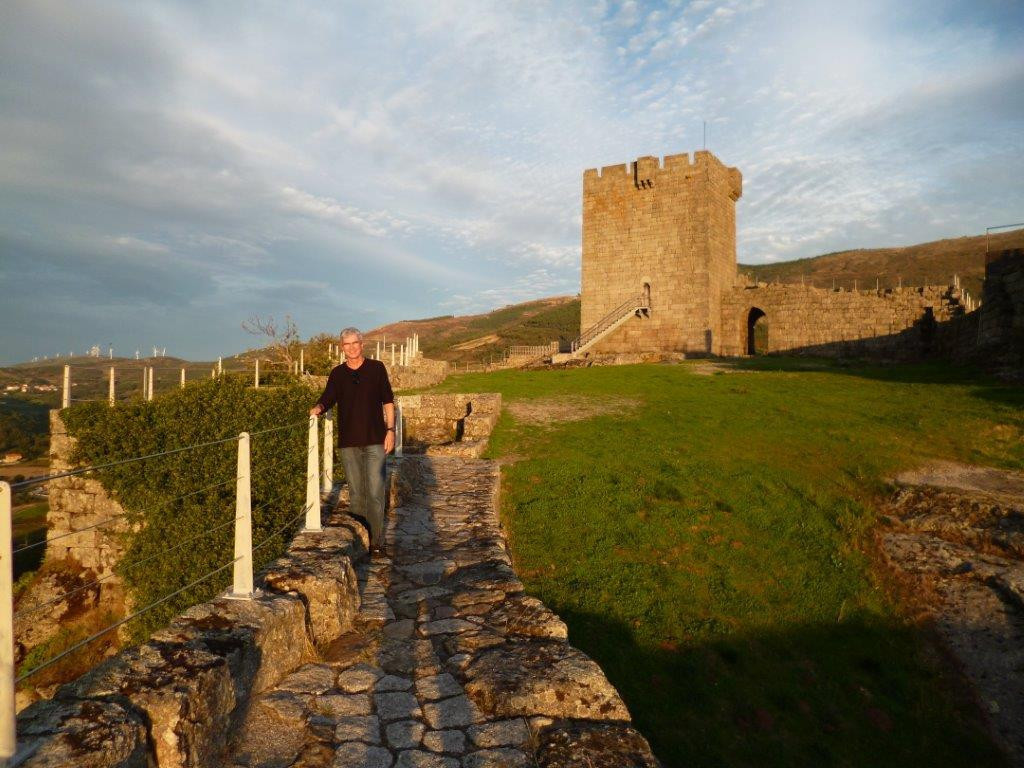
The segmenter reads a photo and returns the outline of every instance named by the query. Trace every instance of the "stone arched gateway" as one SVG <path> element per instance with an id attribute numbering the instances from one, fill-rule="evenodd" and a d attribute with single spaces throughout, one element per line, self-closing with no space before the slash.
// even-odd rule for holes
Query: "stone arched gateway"
<path id="1" fill-rule="evenodd" d="M 768 322 L 766 313 L 757 306 L 750 308 L 747 317 L 747 336 L 746 351 L 747 355 L 765 354 L 768 350 Z"/>

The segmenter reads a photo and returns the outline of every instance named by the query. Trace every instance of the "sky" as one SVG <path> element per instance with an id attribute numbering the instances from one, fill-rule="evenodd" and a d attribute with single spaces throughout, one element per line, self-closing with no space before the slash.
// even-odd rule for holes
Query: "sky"
<path id="1" fill-rule="evenodd" d="M 707 148 L 744 174 L 743 196 L 737 204 L 738 258 L 746 264 L 785 260 L 848 248 L 897 245 L 983 232 L 986 227 L 1024 220 L 1024 4 L 1017 0 L 932 1 L 704 0 L 685 2 L 337 2 L 6 0 L 0 6 L 0 363 L 112 345 L 116 355 L 165 346 L 169 355 L 208 360 L 256 345 L 240 326 L 250 316 L 292 316 L 303 336 L 415 318 L 485 311 L 505 304 L 579 291 L 582 175 L 584 169 L 701 149 L 707 123 Z"/>

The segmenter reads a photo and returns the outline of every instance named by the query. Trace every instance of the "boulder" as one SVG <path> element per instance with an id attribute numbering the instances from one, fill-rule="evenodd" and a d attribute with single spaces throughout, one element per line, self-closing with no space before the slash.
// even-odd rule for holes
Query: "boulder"
<path id="1" fill-rule="evenodd" d="M 512 643 L 482 651 L 463 673 L 467 679 L 465 687 L 467 693 L 477 706 L 491 717 L 525 717 L 543 715 L 555 718 L 577 718 L 628 722 L 630 718 L 627 708 L 598 665 L 584 654 L 566 643 L 552 640 L 532 640 Z"/>

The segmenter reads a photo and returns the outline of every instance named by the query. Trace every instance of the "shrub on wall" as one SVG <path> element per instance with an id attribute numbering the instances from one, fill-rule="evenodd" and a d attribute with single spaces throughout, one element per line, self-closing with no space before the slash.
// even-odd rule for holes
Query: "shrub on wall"
<path id="1" fill-rule="evenodd" d="M 143 638 L 188 606 L 208 599 L 231 584 L 231 566 L 209 579 L 192 584 L 233 559 L 237 441 L 215 442 L 246 431 L 253 435 L 251 442 L 254 561 L 257 570 L 284 551 L 285 545 L 302 522 L 307 458 L 306 418 L 317 393 L 298 383 L 256 390 L 237 379 L 221 378 L 198 382 L 147 403 L 122 404 L 112 408 L 102 402 L 77 404 L 62 413 L 69 433 L 79 440 L 74 460 L 83 465 L 98 465 L 151 454 L 167 454 L 98 471 L 93 475 L 126 510 L 133 531 L 125 535 L 125 555 L 117 567 L 136 610 L 165 600 L 130 623 L 133 638 Z M 295 426 L 263 435 L 253 433 L 286 425 Z M 193 445 L 203 446 L 179 452 L 174 450 Z"/>

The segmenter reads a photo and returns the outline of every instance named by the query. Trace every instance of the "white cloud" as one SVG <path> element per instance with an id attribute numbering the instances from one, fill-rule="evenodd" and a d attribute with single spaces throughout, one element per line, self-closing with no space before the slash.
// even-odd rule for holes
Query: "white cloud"
<path id="1" fill-rule="evenodd" d="M 43 323 L 51 276 L 84 263 L 95 274 L 75 303 L 75 282 L 59 283 L 64 307 L 77 306 L 94 323 L 102 306 L 187 306 L 205 333 L 183 321 L 179 350 L 212 353 L 240 342 L 237 330 L 249 294 L 282 313 L 303 296 L 318 297 L 302 308 L 304 327 L 336 327 L 338 315 L 372 311 L 373 322 L 438 313 L 440 305 L 478 308 L 578 289 L 582 169 L 700 148 L 705 120 L 710 149 L 744 173 L 744 195 L 738 205 L 740 259 L 751 261 L 809 256 L 819 251 L 970 233 L 1023 208 L 1024 88 L 1022 23 L 992 6 L 906 4 L 740 0 L 651 3 L 436 3 L 255 6 L 17 0 L 7 6 L 0 38 L 0 242 L 26 285 L 39 287 L 35 300 L 0 308 L 0 325 L 12 328 L 11 313 L 56 335 L 85 331 L 86 322 Z M 10 355 L 31 356 L 19 336 L 2 344 Z"/>

